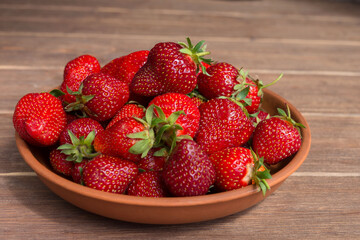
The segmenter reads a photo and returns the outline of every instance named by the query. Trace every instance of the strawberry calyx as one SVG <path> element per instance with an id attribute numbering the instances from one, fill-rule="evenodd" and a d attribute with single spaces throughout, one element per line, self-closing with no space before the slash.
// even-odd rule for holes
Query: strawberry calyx
<path id="1" fill-rule="evenodd" d="M 204 56 L 208 55 L 211 53 L 207 51 L 206 50 L 207 45 L 204 45 L 205 41 L 203 40 L 199 42 L 194 46 L 191 41 L 189 37 L 186 38 L 187 42 L 187 43 L 182 42 L 178 42 L 183 48 L 179 50 L 182 53 L 189 55 L 192 59 L 196 65 L 197 69 L 197 73 L 201 71 L 204 74 L 209 75 L 206 70 L 205 66 L 201 63 L 203 62 L 207 64 L 211 64 L 213 60 L 204 58 Z"/>
<path id="2" fill-rule="evenodd" d="M 254 184 L 258 186 L 259 187 L 259 191 L 261 190 L 263 194 L 264 197 L 265 195 L 267 190 L 270 190 L 270 187 L 266 180 L 267 179 L 271 179 L 272 177 L 270 173 L 270 170 L 265 166 L 263 157 L 259 158 L 255 152 L 251 149 L 251 153 L 254 159 L 254 169 L 252 179 L 252 184 Z"/>
<path id="3" fill-rule="evenodd" d="M 144 158 L 148 153 L 153 146 L 154 144 L 155 139 L 155 135 L 153 127 L 151 127 L 151 120 L 149 123 L 147 118 L 146 120 L 136 117 L 132 117 L 136 120 L 144 125 L 145 130 L 138 132 L 128 134 L 127 137 L 140 140 L 136 142 L 129 150 L 130 153 L 137 154 L 141 154 L 141 158 Z"/>
<path id="4" fill-rule="evenodd" d="M 287 122 L 291 125 L 295 127 L 300 134 L 301 137 L 301 133 L 300 128 L 307 128 L 302 124 L 297 122 L 293 119 L 291 117 L 291 112 L 288 104 L 286 104 L 287 112 L 286 112 L 282 109 L 281 108 L 277 108 L 279 115 L 273 116 L 276 117 L 277 117 Z"/>
<path id="5" fill-rule="evenodd" d="M 70 103 L 65 106 L 64 109 L 67 112 L 75 112 L 75 114 L 79 117 L 84 117 L 95 116 L 86 105 L 87 102 L 94 98 L 94 95 L 84 95 L 82 94 L 83 84 L 81 84 L 78 90 L 79 91 L 72 91 L 67 85 L 66 87 L 68 94 L 75 96 L 76 99 L 75 102 Z"/>
<path id="6" fill-rule="evenodd" d="M 155 135 L 154 148 L 161 148 L 153 154 L 155 156 L 169 156 L 175 147 L 177 142 L 185 138 L 192 139 L 189 135 L 178 135 L 178 131 L 183 129 L 182 125 L 175 123 L 181 115 L 185 115 L 185 112 L 183 110 L 174 112 L 167 117 L 166 116 L 161 108 L 153 104 L 147 108 L 145 116 L 148 122 L 151 122 L 151 127 L 155 129 Z"/>
<path id="7" fill-rule="evenodd" d="M 283 76 L 283 73 L 280 74 L 278 78 L 268 84 L 264 85 L 262 81 L 260 79 L 256 78 L 256 79 L 252 77 L 252 76 L 248 74 L 248 71 L 244 71 L 242 67 L 239 71 L 239 76 L 241 79 L 241 84 L 253 86 L 256 86 L 258 89 L 258 95 L 260 98 L 263 94 L 263 89 L 273 85 L 279 81 Z M 245 83 L 246 81 L 246 79 L 250 79 L 253 83 L 254 84 Z"/>
<path id="8" fill-rule="evenodd" d="M 96 133 L 95 131 L 91 131 L 86 137 L 86 139 L 83 135 L 78 138 L 73 134 L 71 130 L 68 130 L 68 133 L 71 140 L 71 144 L 69 143 L 63 144 L 56 149 L 60 150 L 63 154 L 67 155 L 66 161 L 72 161 L 76 163 L 81 163 L 83 159 L 83 158 L 90 159 L 91 159 L 99 155 L 101 153 L 95 152 L 94 148 L 92 144 L 95 137 Z"/>
<path id="9" fill-rule="evenodd" d="M 250 114 L 249 113 L 245 107 L 246 106 L 248 106 L 241 101 L 242 100 L 241 98 L 237 99 L 233 97 L 229 97 L 221 96 L 217 98 L 222 99 L 227 99 L 235 103 L 240 107 L 241 107 L 242 110 L 248 118 L 250 118 Z M 246 96 L 249 90 L 249 87 L 248 87 L 244 89 L 242 95 L 243 96 L 245 95 Z"/>

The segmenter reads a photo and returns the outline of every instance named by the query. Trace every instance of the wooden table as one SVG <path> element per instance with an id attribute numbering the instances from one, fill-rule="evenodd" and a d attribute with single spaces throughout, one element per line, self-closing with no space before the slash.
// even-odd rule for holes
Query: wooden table
<path id="1" fill-rule="evenodd" d="M 125 237 L 129 239 L 351 239 L 360 239 L 360 27 L 360 5 L 354 2 L 342 1 L 240 1 L 232 0 L 134 1 L 56 0 L 52 1 L 38 0 L 1 0 L 0 5 L 0 179 L 0 239 L 108 239 Z M 21 158 L 15 145 L 12 118 L 13 109 L 20 97 L 29 92 L 37 92 L 51 88 L 61 82 L 64 65 L 71 59 L 82 54 L 93 54 L 103 65 L 112 59 L 140 49 L 149 49 L 156 43 L 162 41 L 184 41 L 188 35 L 194 40 L 206 40 L 213 59 L 228 62 L 238 67 L 244 67 L 267 83 L 275 79 L 282 72 L 285 77 L 271 89 L 286 98 L 300 110 L 309 122 L 312 132 L 312 145 L 310 153 L 303 165 L 273 194 L 261 203 L 245 211 L 220 219 L 194 224 L 161 226 L 143 225 L 112 220 L 86 212 L 64 201 L 45 187 Z"/>

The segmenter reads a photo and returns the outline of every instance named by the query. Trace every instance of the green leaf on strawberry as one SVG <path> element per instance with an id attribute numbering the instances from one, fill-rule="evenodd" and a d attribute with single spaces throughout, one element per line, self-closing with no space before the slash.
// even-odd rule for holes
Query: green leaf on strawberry
<path id="1" fill-rule="evenodd" d="M 263 157 L 259 158 L 253 150 L 251 150 L 254 160 L 254 168 L 253 175 L 252 180 L 253 178 L 253 183 L 257 185 L 259 187 L 265 197 L 265 195 L 267 190 L 270 190 L 270 187 L 267 182 L 266 179 L 271 179 L 272 177 L 270 173 L 270 170 L 265 166 Z"/>
<path id="2" fill-rule="evenodd" d="M 91 159 L 100 154 L 101 153 L 95 152 L 94 148 L 92 144 L 95 137 L 96 133 L 95 131 L 91 131 L 84 139 L 84 136 L 79 136 L 81 137 L 77 138 L 72 131 L 68 130 L 68 133 L 71 140 L 71 144 L 67 143 L 62 145 L 57 148 L 59 150 L 63 153 L 68 156 L 66 159 L 68 161 L 72 161 L 78 163 L 82 162 L 83 158 Z"/>

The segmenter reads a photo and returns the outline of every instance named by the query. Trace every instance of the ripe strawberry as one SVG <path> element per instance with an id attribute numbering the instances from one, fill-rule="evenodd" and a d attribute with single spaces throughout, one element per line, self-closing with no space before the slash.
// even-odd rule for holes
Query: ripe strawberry
<path id="1" fill-rule="evenodd" d="M 200 107 L 200 125 L 195 140 L 204 150 L 208 155 L 228 147 L 240 146 L 246 143 L 250 138 L 254 129 L 254 127 L 250 119 L 245 114 L 239 105 L 237 105 L 233 100 L 219 98 L 215 98 L 203 103 Z"/>
<path id="2" fill-rule="evenodd" d="M 206 61 L 202 56 L 209 54 L 202 47 L 203 41 L 199 42 L 196 46 L 192 45 L 188 38 L 188 46 L 184 43 L 164 42 L 156 44 L 150 51 L 146 62 L 135 75 L 130 85 L 130 90 L 136 94 L 146 96 L 155 96 L 169 92 L 173 92 L 187 94 L 191 92 L 196 87 L 197 81 L 196 77 L 198 68 L 205 69 L 201 62 Z"/>
<path id="3" fill-rule="evenodd" d="M 215 168 L 216 174 L 216 179 L 215 184 L 216 188 L 220 191 L 227 191 L 240 188 L 249 185 L 251 182 L 253 172 L 254 162 L 252 155 L 250 150 L 242 147 L 231 147 L 216 152 L 210 155 L 209 158 L 213 163 Z"/>
<path id="4" fill-rule="evenodd" d="M 264 194 L 269 187 L 265 179 L 271 178 L 270 172 L 258 159 L 251 150 L 246 148 L 240 147 L 232 147 L 221 150 L 210 155 L 209 158 L 213 163 L 215 168 L 216 176 L 215 186 L 218 191 L 228 191 L 241 188 L 247 186 L 253 182 L 259 185 Z"/>
<path id="5" fill-rule="evenodd" d="M 85 138 L 90 132 L 95 131 L 95 135 L 100 132 L 104 130 L 101 124 L 95 120 L 90 118 L 81 118 L 73 121 L 65 127 L 65 128 L 60 135 L 59 142 L 60 140 L 60 145 L 62 145 L 68 143 L 72 143 L 71 139 L 69 135 L 68 131 L 71 131 L 78 139 L 82 136 Z"/>
<path id="6" fill-rule="evenodd" d="M 99 72 L 100 70 L 100 65 L 98 61 L 94 56 L 88 55 L 81 55 L 72 60 L 67 63 L 64 69 L 64 77 L 68 74 L 70 70 L 79 66 L 85 66 L 90 72 L 95 73 Z"/>
<path id="7" fill-rule="evenodd" d="M 298 123 L 291 119 L 290 112 L 289 107 L 287 115 L 282 109 L 278 109 L 280 116 L 275 116 L 265 120 L 261 121 L 257 126 L 254 132 L 252 144 L 253 149 L 259 156 L 264 158 L 264 162 L 272 165 L 277 163 L 286 158 L 291 156 L 297 152 L 300 148 L 301 144 L 301 137 L 299 127 L 304 127 L 302 124 Z"/>
<path id="8" fill-rule="evenodd" d="M 141 158 L 137 164 L 139 168 L 139 169 L 143 169 L 145 171 L 162 171 L 165 163 L 166 161 L 166 156 L 155 156 L 155 152 L 156 152 L 161 149 L 157 148 L 152 148 L 145 157 Z"/>
<path id="9" fill-rule="evenodd" d="M 230 97 L 234 90 L 234 86 L 239 83 L 237 79 L 238 75 L 238 71 L 232 64 L 222 62 L 211 65 L 207 70 L 208 75 L 204 74 L 205 73 L 200 73 L 198 77 L 198 90 L 205 98 L 209 99 L 216 98 L 221 96 Z"/>
<path id="10" fill-rule="evenodd" d="M 123 118 L 128 117 L 132 117 L 143 118 L 145 115 L 145 108 L 141 105 L 134 103 L 128 103 L 130 104 L 125 104 L 116 114 L 111 120 L 107 126 L 106 128 L 109 128 L 115 124 L 115 123 Z"/>
<path id="11" fill-rule="evenodd" d="M 176 146 L 165 165 L 163 172 L 163 179 L 170 193 L 175 196 L 192 196 L 203 195 L 208 192 L 210 187 L 215 182 L 215 171 L 212 163 L 206 154 L 195 141 L 187 139 L 182 139 Z"/>
<path id="12" fill-rule="evenodd" d="M 131 117 L 121 119 L 112 126 L 104 131 L 96 135 L 94 142 L 94 147 L 97 152 L 101 152 L 103 154 L 118 157 L 132 161 L 136 162 L 140 160 L 141 157 L 140 152 L 144 158 L 151 148 L 154 141 L 154 135 L 153 131 L 145 121 Z"/>
<path id="13" fill-rule="evenodd" d="M 76 101 L 76 97 L 75 96 L 68 93 L 68 88 L 72 91 L 77 91 L 84 79 L 93 73 L 85 66 L 81 65 L 68 69 L 66 76 L 64 76 L 64 80 L 60 86 L 60 90 L 64 92 L 65 94 L 62 98 L 62 99 L 65 103 L 66 104 L 71 103 Z"/>
<path id="14" fill-rule="evenodd" d="M 88 116 L 98 121 L 105 121 L 111 119 L 122 106 L 128 101 L 129 97 L 129 89 L 127 84 L 109 75 L 102 73 L 97 73 L 91 75 L 84 80 L 78 92 L 72 92 L 73 95 L 76 95 L 76 101 L 66 106 L 65 109 L 68 111 L 73 111 L 80 110 Z"/>
<path id="15" fill-rule="evenodd" d="M 48 93 L 29 93 L 21 98 L 17 104 L 14 111 L 13 120 L 14 127 L 20 136 L 22 138 L 30 144 L 40 146 L 49 146 L 54 144 L 58 141 L 60 134 L 66 126 L 66 115 L 63 109 L 61 101 L 57 98 Z"/>
<path id="16" fill-rule="evenodd" d="M 119 158 L 103 155 L 101 155 L 96 157 L 87 164 L 83 171 L 83 180 L 85 185 L 91 188 L 107 192 L 110 192 L 119 194 L 123 194 L 126 190 L 129 184 L 134 180 L 138 173 L 138 169 L 135 163 Z"/>
<path id="17" fill-rule="evenodd" d="M 166 197 L 167 195 L 167 191 L 165 186 L 163 182 L 162 183 L 161 173 L 159 172 L 151 171 L 149 172 L 143 172 L 136 176 L 135 180 L 129 185 L 127 192 L 127 194 L 132 196 L 151 197 Z"/>
<path id="18" fill-rule="evenodd" d="M 193 137 L 197 131 L 199 126 L 200 113 L 197 107 L 193 102 L 190 97 L 184 94 L 178 93 L 168 93 L 157 96 L 149 103 L 149 106 L 154 105 L 159 106 L 165 115 L 165 118 L 169 119 L 170 115 L 174 113 L 180 111 L 185 112 L 179 116 L 174 124 L 176 123 L 183 128 L 175 131 L 177 136 L 184 135 L 188 135 Z M 161 118 L 158 111 L 155 109 L 155 113 Z"/>
<path id="19" fill-rule="evenodd" d="M 143 51 L 139 51 L 131 53 L 125 56 L 124 56 L 114 59 L 103 67 L 100 71 L 107 74 L 112 76 L 128 84 L 131 82 L 134 76 L 139 69 L 143 66 L 147 59 L 149 52 L 148 50 L 141 50 Z"/>
<path id="20" fill-rule="evenodd" d="M 79 118 L 75 115 L 71 113 L 68 113 L 67 111 L 66 115 L 67 125 L 71 123 L 73 121 Z"/>
<path id="21" fill-rule="evenodd" d="M 255 126 L 260 122 L 263 120 L 270 118 L 270 114 L 262 110 L 259 110 L 253 114 L 250 115 L 250 118 L 252 122 L 253 122 Z"/>
<path id="22" fill-rule="evenodd" d="M 64 175 L 69 177 L 70 176 L 71 176 L 72 169 L 74 165 L 75 164 L 71 161 L 66 161 L 67 155 L 63 154 L 60 150 L 54 149 L 50 152 L 49 158 L 50 162 L 50 164 L 55 171 L 56 172 Z"/>
<path id="23" fill-rule="evenodd" d="M 83 159 L 80 163 L 74 162 L 71 170 L 71 174 L 72 180 L 76 183 L 80 183 L 78 184 L 84 185 L 83 178 L 83 171 L 87 164 L 90 160 L 88 159 Z"/>

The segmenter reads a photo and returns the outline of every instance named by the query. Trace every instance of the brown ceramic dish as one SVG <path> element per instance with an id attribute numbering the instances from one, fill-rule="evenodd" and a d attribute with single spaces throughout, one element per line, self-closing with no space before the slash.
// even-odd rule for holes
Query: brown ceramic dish
<path id="1" fill-rule="evenodd" d="M 44 149 L 32 147 L 27 144 L 16 134 L 16 143 L 20 153 L 29 166 L 34 170 L 43 183 L 59 196 L 65 200 L 87 211 L 107 217 L 120 220 L 139 223 L 158 224 L 176 224 L 196 222 L 214 219 L 222 217 L 236 213 L 246 209 L 258 203 L 263 200 L 273 192 L 295 171 L 296 171 L 306 158 L 310 149 L 311 139 L 310 129 L 305 119 L 297 109 L 283 98 L 271 91 L 265 89 L 264 101 L 263 108 L 271 114 L 275 114 L 278 107 L 286 109 L 286 102 L 289 106 L 294 120 L 303 124 L 306 128 L 302 130 L 303 142 L 300 150 L 292 158 L 287 160 L 280 165 L 276 166 L 272 170 L 272 179 L 268 180 L 271 190 L 267 192 L 265 197 L 253 186 L 248 186 L 241 189 L 226 192 L 194 197 L 164 198 L 159 199 L 155 198 L 149 198 L 120 195 L 98 191 L 72 182 L 60 176 L 53 172 L 48 164 L 47 153 Z"/>

